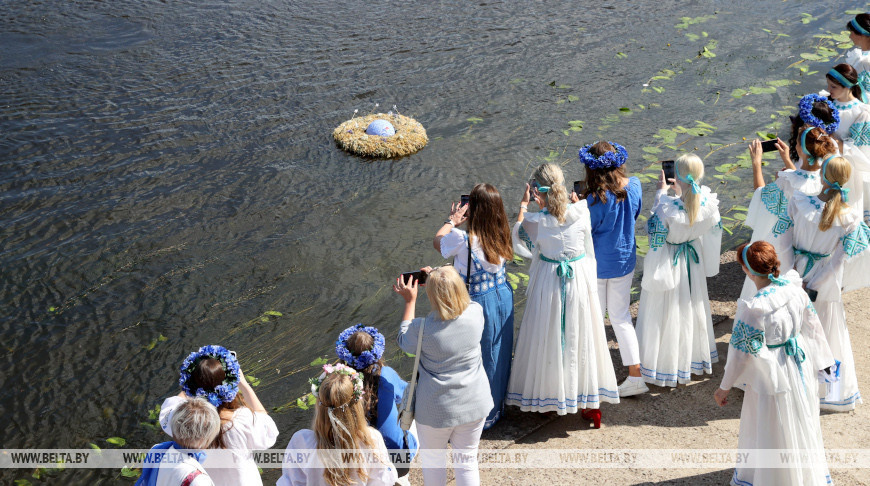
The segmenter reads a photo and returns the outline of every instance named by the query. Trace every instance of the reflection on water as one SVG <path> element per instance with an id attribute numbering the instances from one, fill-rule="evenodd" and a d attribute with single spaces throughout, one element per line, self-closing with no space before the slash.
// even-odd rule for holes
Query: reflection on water
<path id="1" fill-rule="evenodd" d="M 391 2 L 363 10 L 324 2 L 121 2 L 10 2 L 0 12 L 0 221 L 3 227 L 0 332 L 4 378 L 0 401 L 6 417 L 0 435 L 4 447 L 104 447 L 108 436 L 124 436 L 130 445 L 147 446 L 163 438 L 145 425 L 149 409 L 177 390 L 176 368 L 187 353 L 204 344 L 221 343 L 237 351 L 245 371 L 259 379 L 258 393 L 268 407 L 286 406 L 277 416 L 282 444 L 311 417 L 291 407 L 305 391 L 313 359 L 333 356 L 334 336 L 353 321 L 379 326 L 390 339 L 398 327 L 400 305 L 389 286 L 397 273 L 442 261 L 429 244 L 451 201 L 480 180 L 500 187 L 512 215 L 524 180 L 543 160 L 564 163 L 568 181 L 580 178 L 576 149 L 599 138 L 614 139 L 630 150 L 629 168 L 648 182 L 654 171 L 650 161 L 694 149 L 707 160 L 708 181 L 719 193 L 733 233 L 725 247 L 749 236 L 739 224 L 750 185 L 742 137 L 772 131 L 801 94 L 822 88 L 822 63 L 786 68 L 817 45 L 813 33 L 842 30 L 850 5 L 796 5 L 780 2 L 699 2 L 676 9 L 668 2 L 635 2 L 630 6 L 521 3 L 493 4 Z M 331 130 L 354 112 L 370 112 L 377 102 L 423 122 L 432 141 L 421 153 L 397 161 L 360 160 L 336 149 Z M 390 343 L 393 366 L 409 367 Z M 74 473 L 85 483 L 108 472 Z M 647 209 L 654 191 L 650 181 L 644 187 Z"/>

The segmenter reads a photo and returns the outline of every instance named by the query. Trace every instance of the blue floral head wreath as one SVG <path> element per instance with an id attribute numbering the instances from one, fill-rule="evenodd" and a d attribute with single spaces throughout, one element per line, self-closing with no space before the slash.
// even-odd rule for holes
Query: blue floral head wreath
<path id="1" fill-rule="evenodd" d="M 821 128 L 829 134 L 834 133 L 839 126 L 840 120 L 839 111 L 833 103 L 828 98 L 815 94 L 810 94 L 801 98 L 799 105 L 799 117 L 804 123 Z M 827 124 L 812 113 L 814 102 L 824 102 L 831 108 L 833 121 Z"/>
<path id="2" fill-rule="evenodd" d="M 183 362 L 180 368 L 180 377 L 179 382 L 185 393 L 189 396 L 200 396 L 205 398 L 213 405 L 217 407 L 224 403 L 233 401 L 238 392 L 240 369 L 237 359 L 231 352 L 222 346 L 210 345 L 202 347 L 197 351 L 190 354 Z M 211 358 L 218 360 L 221 364 L 225 373 L 225 377 L 222 383 L 209 392 L 200 387 L 192 391 L 190 381 L 192 375 L 199 365 L 200 360 Z"/>
<path id="3" fill-rule="evenodd" d="M 784 278 L 776 276 L 772 273 L 765 275 L 754 270 L 749 263 L 747 256 L 748 249 L 753 245 L 748 243 L 743 249 L 741 257 L 744 265 L 750 273 L 754 275 L 768 278 L 770 281 L 778 286 L 783 286 L 787 284 L 788 280 Z"/>
<path id="4" fill-rule="evenodd" d="M 830 187 L 824 190 L 825 194 L 832 190 L 840 192 L 842 197 L 843 202 L 848 202 L 848 197 L 849 189 L 843 187 L 837 182 L 831 182 L 826 176 L 826 171 L 829 161 L 833 159 L 839 155 L 833 155 L 829 157 L 822 163 L 821 174 L 824 182 L 826 182 Z"/>
<path id="5" fill-rule="evenodd" d="M 339 336 L 335 344 L 336 353 L 340 359 L 356 370 L 363 370 L 376 363 L 380 360 L 383 355 L 385 348 L 385 340 L 383 335 L 374 327 L 367 327 L 360 323 L 345 329 Z M 361 331 L 367 333 L 372 336 L 374 343 L 372 349 L 364 351 L 357 357 L 348 349 L 347 344 L 348 339 L 354 334 Z"/>
<path id="6" fill-rule="evenodd" d="M 614 142 L 607 142 L 614 147 L 615 151 L 609 151 L 599 156 L 595 156 L 589 152 L 592 146 L 598 143 L 598 140 L 592 144 L 586 145 L 579 150 L 579 160 L 590 169 L 616 168 L 621 166 L 626 163 L 628 155 L 626 149 L 622 146 Z"/>

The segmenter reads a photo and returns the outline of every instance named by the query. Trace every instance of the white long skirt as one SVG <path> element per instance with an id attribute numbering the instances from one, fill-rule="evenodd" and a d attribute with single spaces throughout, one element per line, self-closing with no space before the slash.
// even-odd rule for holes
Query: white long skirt
<path id="1" fill-rule="evenodd" d="M 575 413 L 581 409 L 597 409 L 602 402 L 619 403 L 618 388 L 606 337 L 597 290 L 597 279 L 594 267 L 585 258 L 572 263 L 575 273 L 574 277 L 567 280 L 566 293 L 564 344 L 563 348 L 561 318 L 562 308 L 560 279 L 556 272 L 557 265 L 541 261 L 537 256 L 531 265 L 528 298 L 519 334 L 505 404 L 518 406 L 524 411 L 550 412 L 555 411 L 560 415 Z"/>
<path id="2" fill-rule="evenodd" d="M 835 360 L 840 361 L 840 372 L 839 381 L 828 385 L 828 395 L 822 398 L 820 404 L 822 410 L 841 412 L 853 411 L 857 404 L 862 402 L 858 387 L 858 383 L 851 343 L 845 319 L 845 311 L 842 302 L 820 302 L 814 303 L 832 354 Z"/>

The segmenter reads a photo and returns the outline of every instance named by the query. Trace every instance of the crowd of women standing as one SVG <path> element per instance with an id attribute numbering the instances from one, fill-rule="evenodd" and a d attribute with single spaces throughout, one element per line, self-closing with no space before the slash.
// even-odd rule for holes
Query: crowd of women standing
<path id="1" fill-rule="evenodd" d="M 506 404 L 528 411 L 561 414 L 581 412 L 598 429 L 602 421 L 600 405 L 647 392 L 649 385 L 676 387 L 711 371 L 718 357 L 705 278 L 718 274 L 722 232 L 717 195 L 702 183 L 705 163 L 695 154 L 683 154 L 673 162 L 673 178 L 661 173 L 647 223 L 650 249 L 645 258 L 636 326 L 632 324 L 629 305 L 636 260 L 635 225 L 642 211 L 641 181 L 627 175 L 628 151 L 618 143 L 601 141 L 582 147 L 578 157 L 584 166 L 585 184 L 567 189 L 562 167 L 547 163 L 537 168 L 519 198 L 517 222 L 511 228 L 500 192 L 490 184 L 475 184 L 466 204 L 453 204 L 432 245 L 452 265 L 423 269 L 431 313 L 415 317 L 419 280 L 398 278 L 393 289 L 405 300 L 397 345 L 420 359 L 414 426 L 399 428 L 397 408 L 408 384 L 382 360 L 387 341 L 376 328 L 359 324 L 342 331 L 336 342 L 337 362 L 311 383 L 317 402 L 313 427 L 294 433 L 287 450 L 366 450 L 377 459 L 348 468 L 326 454 L 317 468 L 286 463 L 279 485 L 393 484 L 408 471 L 408 459 L 419 452 L 425 485 L 446 483 L 445 447 L 467 458 L 456 466 L 456 484 L 471 485 L 481 482 L 475 460 L 481 433 L 502 418 Z M 819 410 L 848 411 L 861 402 L 841 292 L 870 285 L 870 196 L 870 105 L 870 14 L 860 14 L 847 25 L 857 49 L 826 74 L 827 92 L 802 97 L 787 141 L 774 144 L 784 165 L 772 183 L 765 183 L 760 140 L 749 145 L 755 187 L 746 222 L 753 230 L 751 241 L 737 248 L 738 260 L 746 276 L 733 327 L 724 375 L 714 399 L 725 406 L 732 386 L 745 389 L 738 447 L 745 450 L 784 449 L 823 450 Z M 272 447 L 279 432 L 244 377 L 234 354 L 219 346 L 207 346 L 191 354 L 181 365 L 181 393 L 164 401 L 159 423 L 174 440 L 155 448 L 231 449 L 238 456 L 237 467 L 206 470 L 191 458 L 161 479 L 163 467 L 142 475 L 142 484 L 263 484 L 248 451 Z M 831 482 L 823 459 L 780 468 L 742 466 L 735 470 L 731 484 L 826 484 Z M 514 295 L 506 277 L 506 265 L 515 255 L 531 260 L 525 309 L 514 349 Z M 609 317 L 628 377 L 618 386 L 605 335 L 604 316 Z M 216 407 L 217 414 L 202 412 L 206 400 Z M 402 460 L 387 451 L 406 451 Z"/>

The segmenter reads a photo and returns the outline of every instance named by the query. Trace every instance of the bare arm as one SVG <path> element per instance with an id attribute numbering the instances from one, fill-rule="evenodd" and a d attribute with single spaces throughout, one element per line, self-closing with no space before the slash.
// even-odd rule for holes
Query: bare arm
<path id="1" fill-rule="evenodd" d="M 762 169 L 762 156 L 763 154 L 760 139 L 755 139 L 750 143 L 749 148 L 753 172 L 753 186 L 755 190 L 765 185 Z"/>
<path id="2" fill-rule="evenodd" d="M 461 206 L 457 203 L 453 203 L 451 207 L 449 218 L 436 233 L 433 239 L 433 247 L 441 254 L 441 241 L 443 237 L 450 233 L 451 230 L 467 220 L 466 212 L 468 208 L 468 204 Z"/>
<path id="3" fill-rule="evenodd" d="M 240 367 L 239 388 L 245 401 L 253 412 L 267 413 L 266 409 L 259 400 L 253 389 L 244 376 Z"/>

